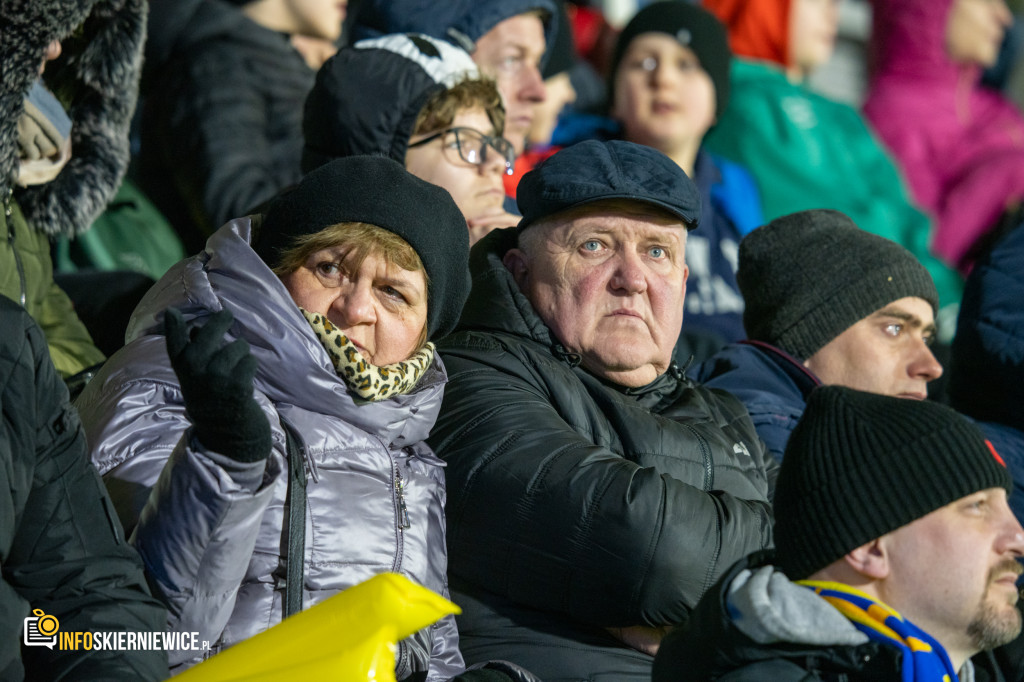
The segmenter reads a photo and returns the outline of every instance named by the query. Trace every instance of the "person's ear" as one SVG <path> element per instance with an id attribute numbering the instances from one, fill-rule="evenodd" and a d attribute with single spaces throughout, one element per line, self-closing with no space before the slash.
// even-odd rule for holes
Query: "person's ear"
<path id="1" fill-rule="evenodd" d="M 883 537 L 871 541 L 854 549 L 844 556 L 844 560 L 849 567 L 864 577 L 872 579 L 882 579 L 888 576 L 890 569 L 887 548 Z"/>
<path id="2" fill-rule="evenodd" d="M 521 292 L 524 292 L 528 281 L 529 264 L 527 256 L 521 249 L 513 248 L 506 252 L 502 260 L 503 264 L 512 275 Z"/>

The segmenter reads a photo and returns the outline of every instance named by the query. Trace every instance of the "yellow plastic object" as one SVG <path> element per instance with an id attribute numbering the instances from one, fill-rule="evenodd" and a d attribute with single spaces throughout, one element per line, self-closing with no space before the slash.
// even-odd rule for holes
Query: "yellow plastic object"
<path id="1" fill-rule="evenodd" d="M 382 573 L 285 620 L 276 626 L 236 645 L 175 677 L 175 682 L 209 682 L 302 680 L 309 682 L 324 680 L 340 680 L 356 682 L 394 682 L 395 648 L 397 642 L 447 615 L 460 613 L 459 607 L 445 598 L 394 573 Z"/>

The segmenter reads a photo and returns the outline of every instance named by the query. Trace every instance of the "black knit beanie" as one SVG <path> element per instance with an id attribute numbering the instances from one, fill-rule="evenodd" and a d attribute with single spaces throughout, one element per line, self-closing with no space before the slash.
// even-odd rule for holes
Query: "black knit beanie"
<path id="1" fill-rule="evenodd" d="M 1013 483 L 1005 465 L 977 427 L 949 407 L 929 401 L 916 401 L 862 392 L 839 386 L 822 386 L 812 392 L 803 416 L 787 442 L 774 497 L 776 559 L 780 568 L 793 580 L 804 579 L 855 549 L 959 499 L 985 489 L 1000 487 L 1010 491 Z"/>
<path id="2" fill-rule="evenodd" d="M 429 278 L 428 303 L 428 337 L 433 340 L 444 336 L 454 328 L 470 289 L 468 265 L 468 232 L 464 218 L 448 192 L 407 172 L 401 164 L 383 157 L 353 156 L 331 161 L 307 174 L 296 187 L 280 194 L 270 203 L 252 247 L 272 269 L 279 262 L 282 251 L 290 247 L 296 237 L 316 233 L 330 226 L 345 222 L 363 222 L 383 228 L 399 236 L 411 245 L 422 261 Z"/>
<path id="3" fill-rule="evenodd" d="M 816 209 L 783 216 L 751 232 L 740 242 L 737 281 L 745 301 L 744 324 L 748 338 L 776 346 L 804 361 L 855 323 L 892 302 L 905 297 L 917 297 L 930 302 L 934 312 L 938 306 L 938 294 L 931 276 L 915 257 L 899 244 L 860 229 L 846 215 L 834 210 Z"/>
<path id="4" fill-rule="evenodd" d="M 729 71 L 732 56 L 725 27 L 712 13 L 686 0 L 662 0 L 650 4 L 638 12 L 620 33 L 614 49 L 609 72 L 608 92 L 613 94 L 616 75 L 622 58 L 630 43 L 641 34 L 651 32 L 665 33 L 676 39 L 680 44 L 693 50 L 714 85 L 716 101 L 716 115 L 721 118 L 728 103 L 730 91 Z"/>

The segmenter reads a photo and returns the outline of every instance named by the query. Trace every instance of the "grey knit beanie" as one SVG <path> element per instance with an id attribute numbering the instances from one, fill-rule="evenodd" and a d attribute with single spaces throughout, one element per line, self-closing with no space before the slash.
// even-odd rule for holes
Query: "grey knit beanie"
<path id="1" fill-rule="evenodd" d="M 938 305 L 938 294 L 930 274 L 911 253 L 897 243 L 860 229 L 844 214 L 834 210 L 814 209 L 782 216 L 751 232 L 740 242 L 737 281 L 745 301 L 744 324 L 748 338 L 776 346 L 797 358 L 805 360 L 857 322 L 894 301 L 906 297 L 918 297 L 930 303 L 934 312 Z"/>
<path id="2" fill-rule="evenodd" d="M 975 425 L 950 408 L 930 401 L 915 401 L 868 393 L 838 386 L 822 386 L 812 392 L 805 411 L 787 444 L 773 500 L 777 564 L 791 580 L 803 579 L 843 557 L 847 553 L 963 497 L 994 487 L 1011 490 L 1012 480 L 1003 460 Z"/>

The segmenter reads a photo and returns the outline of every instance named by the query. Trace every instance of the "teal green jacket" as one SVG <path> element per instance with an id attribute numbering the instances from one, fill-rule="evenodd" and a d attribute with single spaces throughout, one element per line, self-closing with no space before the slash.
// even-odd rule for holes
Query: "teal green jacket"
<path id="1" fill-rule="evenodd" d="M 931 220 L 912 204 L 900 174 L 858 111 L 842 103 L 830 100 L 788 80 L 784 72 L 776 65 L 736 58 L 732 64 L 730 105 L 721 119 L 704 141 L 708 149 L 745 165 L 758 182 L 766 220 L 805 209 L 830 208 L 844 212 L 861 228 L 899 243 L 916 255 L 932 275 L 939 293 L 941 306 L 960 302 L 962 277 L 930 252 Z"/>

